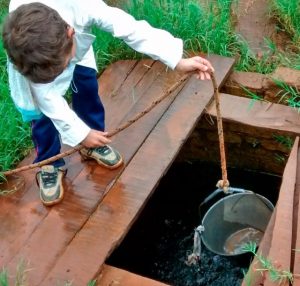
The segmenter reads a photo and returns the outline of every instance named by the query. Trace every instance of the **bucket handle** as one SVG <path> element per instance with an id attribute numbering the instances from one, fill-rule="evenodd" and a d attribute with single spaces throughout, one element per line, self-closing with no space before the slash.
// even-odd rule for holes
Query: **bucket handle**
<path id="1" fill-rule="evenodd" d="M 218 188 L 207 197 L 204 200 L 200 205 L 200 207 L 205 204 L 212 199 L 217 195 L 220 193 L 224 193 L 223 189 L 219 188 Z M 253 193 L 252 191 L 239 188 L 229 187 L 228 190 L 228 192 L 226 192 L 226 196 L 227 194 L 240 193 Z"/>
<path id="2" fill-rule="evenodd" d="M 201 235 L 204 230 L 205 230 L 203 225 L 200 225 L 195 229 L 194 236 L 193 252 L 188 257 L 186 263 L 188 266 L 195 265 L 195 264 L 200 262 L 201 252 Z"/>

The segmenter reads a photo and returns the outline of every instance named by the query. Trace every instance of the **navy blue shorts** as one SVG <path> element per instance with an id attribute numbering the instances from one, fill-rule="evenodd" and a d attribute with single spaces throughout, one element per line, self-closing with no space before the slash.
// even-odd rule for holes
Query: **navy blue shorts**
<path id="1" fill-rule="evenodd" d="M 105 127 L 105 111 L 98 92 L 98 87 L 97 74 L 94 69 L 78 65 L 76 65 L 73 76 L 73 79 L 71 83 L 72 93 L 72 108 L 76 113 L 90 128 L 101 131 L 104 131 Z M 36 151 L 36 156 L 34 163 L 47 159 L 60 153 L 61 145 L 59 134 L 52 122 L 48 117 L 44 116 L 37 120 L 33 120 L 31 124 L 32 130 L 32 137 Z M 54 166 L 59 167 L 65 164 L 63 158 L 52 163 Z"/>

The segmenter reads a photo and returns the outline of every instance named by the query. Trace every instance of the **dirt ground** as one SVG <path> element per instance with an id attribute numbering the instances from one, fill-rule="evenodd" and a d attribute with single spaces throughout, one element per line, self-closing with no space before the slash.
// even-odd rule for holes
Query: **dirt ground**
<path id="1" fill-rule="evenodd" d="M 249 44 L 250 49 L 257 55 L 259 55 L 269 50 L 268 43 L 267 45 L 266 39 L 270 39 L 274 43 L 275 43 L 278 49 L 282 51 L 285 51 L 289 48 L 287 44 L 291 41 L 288 35 L 278 28 L 276 21 L 273 17 L 270 17 L 271 13 L 270 8 L 270 0 L 240 0 L 235 8 L 233 13 L 236 18 L 236 32 L 240 34 Z"/>
<path id="2" fill-rule="evenodd" d="M 267 47 L 264 38 L 271 38 L 275 32 L 275 28 L 271 21 L 268 18 L 268 0 L 240 0 L 237 5 L 235 13 L 237 22 L 236 25 L 236 30 L 249 44 L 249 46 L 254 53 L 258 54 L 263 50 L 267 50 Z"/>

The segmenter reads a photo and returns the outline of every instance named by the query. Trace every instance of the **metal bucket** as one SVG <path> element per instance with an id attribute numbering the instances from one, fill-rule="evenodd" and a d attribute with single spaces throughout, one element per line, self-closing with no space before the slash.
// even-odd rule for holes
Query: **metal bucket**
<path id="1" fill-rule="evenodd" d="M 244 253 L 243 248 L 244 245 L 249 242 L 254 242 L 258 245 L 261 240 L 269 221 L 274 208 L 273 204 L 267 199 L 261 195 L 250 192 L 246 192 L 244 193 L 232 194 L 218 201 L 208 210 L 203 218 L 202 223 L 204 230 L 201 234 L 202 241 L 209 250 L 217 254 L 225 256 L 234 256 Z"/>

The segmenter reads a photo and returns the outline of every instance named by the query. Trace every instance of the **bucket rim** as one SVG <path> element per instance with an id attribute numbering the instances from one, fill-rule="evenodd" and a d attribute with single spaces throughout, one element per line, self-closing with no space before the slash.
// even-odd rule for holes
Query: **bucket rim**
<path id="1" fill-rule="evenodd" d="M 275 207 L 271 201 L 269 199 L 262 195 L 252 192 L 246 192 L 244 193 L 240 193 L 230 194 L 220 199 L 211 206 L 206 212 L 201 221 L 201 225 L 204 226 L 204 223 L 205 219 L 210 211 L 215 208 L 218 204 L 233 197 L 234 196 L 253 195 L 259 196 L 263 201 L 264 199 L 268 208 L 268 205 L 267 205 L 269 202 L 270 211 L 274 211 Z M 214 253 L 219 255 L 228 257 L 244 255 L 248 252 L 243 252 L 235 254 L 231 254 L 223 252 L 220 252 L 216 250 L 213 250 L 206 242 L 202 234 L 201 236 L 201 240 L 207 249 Z M 203 233 L 205 233 L 205 226 L 204 229 Z"/>

